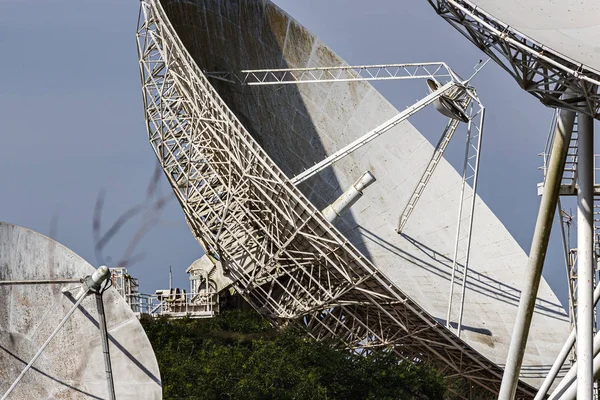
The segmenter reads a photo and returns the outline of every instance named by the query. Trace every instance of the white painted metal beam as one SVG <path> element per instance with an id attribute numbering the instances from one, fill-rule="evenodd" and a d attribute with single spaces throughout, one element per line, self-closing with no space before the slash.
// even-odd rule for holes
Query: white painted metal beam
<path id="1" fill-rule="evenodd" d="M 205 76 L 212 78 L 243 85 L 273 85 L 307 83 L 342 82 L 359 81 L 398 80 L 435 78 L 439 79 L 444 78 L 458 82 L 462 80 L 444 62 L 431 62 L 426 63 L 379 64 L 375 65 L 342 66 L 324 67 L 298 68 L 244 70 L 237 72 L 205 72 Z"/>
<path id="2" fill-rule="evenodd" d="M 548 392 L 552 384 L 556 378 L 561 368 L 564 364 L 575 343 L 577 330 L 573 329 L 554 362 L 551 368 L 543 382 L 534 400 L 540 400 L 545 399 Z M 560 389 L 570 385 L 572 383 L 575 376 L 576 367 L 572 366 L 571 370 L 566 375 L 550 397 L 550 399 L 555 398 L 557 392 L 562 393 Z M 600 285 L 597 285 L 594 291 L 594 307 L 600 298 Z M 595 346 L 594 348 L 594 355 L 598 354 Z M 596 347 L 596 340 L 599 337 L 595 337 L 594 344 Z"/>

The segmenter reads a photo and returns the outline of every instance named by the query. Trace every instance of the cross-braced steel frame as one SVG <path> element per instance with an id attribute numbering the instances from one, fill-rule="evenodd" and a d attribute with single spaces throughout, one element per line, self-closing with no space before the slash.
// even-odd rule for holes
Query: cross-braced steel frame
<path id="1" fill-rule="evenodd" d="M 454 329 L 452 325 L 456 322 L 456 333 L 460 338 L 464 308 L 466 284 L 469 268 L 469 262 L 476 197 L 481 149 L 481 144 L 483 133 L 484 107 L 476 107 L 470 102 L 470 116 L 467 128 L 467 132 L 461 189 L 453 260 L 446 323 L 447 329 Z M 467 190 L 468 183 L 472 186 L 472 191 Z M 461 243 L 465 243 L 462 252 Z"/>
<path id="2" fill-rule="evenodd" d="M 424 79 L 436 81 L 442 80 L 447 82 L 425 97 L 356 140 L 331 154 L 316 164 L 289 180 L 296 185 L 312 177 L 359 148 L 380 136 L 398 124 L 444 96 L 446 100 L 450 99 L 468 114 L 466 144 L 453 259 L 446 320 L 446 327 L 455 332 L 460 338 L 461 332 L 467 279 L 469 268 L 470 247 L 478 177 L 481 139 L 483 135 L 484 107 L 478 97 L 475 89 L 457 75 L 444 62 L 430 62 L 428 63 L 414 63 L 300 68 L 278 69 L 245 70 L 238 72 L 205 72 L 206 77 L 242 85 L 274 85 L 361 81 Z M 399 218 L 397 232 L 401 233 L 416 206 L 444 153 L 460 122 L 457 118 L 450 118 L 424 172 L 412 193 Z M 473 191 L 465 190 L 470 183 Z"/>
<path id="3" fill-rule="evenodd" d="M 500 387 L 502 370 L 450 332 L 401 291 L 338 232 L 289 180 L 254 140 L 210 84 L 182 44 L 158 0 L 144 0 L 141 5 L 137 36 L 145 115 L 150 143 L 184 211 L 192 232 L 208 253 L 221 262 L 234 281 L 236 289 L 259 311 L 277 325 L 296 323 L 303 325 L 312 336 L 320 340 L 341 340 L 350 348 L 366 354 L 377 348 L 391 348 L 402 358 L 433 363 L 450 378 L 460 378 L 463 386 L 455 388 L 463 397 L 472 394 L 478 398 L 494 398 Z M 535 392 L 530 386 L 520 382 L 519 397 L 530 398 Z"/>
<path id="4" fill-rule="evenodd" d="M 343 82 L 362 81 L 394 80 L 423 79 L 429 78 L 436 79 L 449 79 L 457 83 L 463 82 L 445 63 L 440 62 L 420 63 L 385 64 L 350 66 L 346 65 L 329 67 L 316 67 L 273 69 L 243 70 L 238 72 L 232 71 L 225 71 L 203 72 L 206 77 L 222 80 L 231 83 L 246 85 L 273 85 L 307 83 Z"/>
<path id="5" fill-rule="evenodd" d="M 507 71 L 518 83 L 524 89 L 539 99 L 545 105 L 584 113 L 595 118 L 600 118 L 600 96 L 597 91 L 597 85 L 600 85 L 600 72 L 594 71 L 578 62 L 556 52 L 536 42 L 478 8 L 467 0 L 428 0 L 437 13 Z M 562 95 L 570 90 L 576 95 L 571 97 Z"/>

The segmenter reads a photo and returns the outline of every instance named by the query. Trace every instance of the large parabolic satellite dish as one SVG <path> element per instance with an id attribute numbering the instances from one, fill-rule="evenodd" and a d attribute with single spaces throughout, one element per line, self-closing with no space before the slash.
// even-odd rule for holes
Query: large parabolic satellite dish
<path id="1" fill-rule="evenodd" d="M 598 257 L 595 251 L 598 241 L 598 221 L 592 216 L 598 213 L 597 180 L 595 174 L 594 136 L 594 120 L 600 117 L 599 109 L 600 61 L 597 38 L 600 31 L 600 6 L 597 1 L 556 1 L 428 0 L 441 16 L 499 64 L 518 82 L 521 87 L 541 100 L 544 104 L 561 109 L 552 138 L 552 149 L 549 153 L 552 168 L 545 170 L 545 181 L 528 263 L 526 280 L 507 358 L 500 398 L 512 398 L 522 354 L 528 339 L 527 331 L 537 284 L 542 268 L 555 206 L 560 195 L 577 195 L 577 262 L 568 262 L 570 301 L 576 326 L 556 360 L 536 398 L 543 398 L 549 391 L 548 384 L 556 379 L 554 371 L 566 361 L 566 353 L 572 349 L 576 337 L 576 362 L 557 388 L 551 394 L 551 398 L 570 399 L 574 398 L 593 399 L 594 386 L 600 370 L 597 343 L 600 338 L 596 333 L 595 306 L 600 288 L 597 284 Z M 573 171 L 573 182 L 577 184 L 577 190 L 562 192 L 561 179 L 568 178 L 569 170 Z M 569 158 L 574 168 L 566 167 L 565 158 Z M 577 282 L 576 292 L 572 286 L 572 282 Z"/>
<path id="2" fill-rule="evenodd" d="M 465 386 L 456 390 L 467 397 L 472 389 L 478 398 L 492 398 L 498 394 L 504 363 L 517 309 L 527 256 L 482 200 L 477 198 L 460 339 L 452 325 L 446 323 L 462 176 L 442 159 L 401 234 L 396 233 L 398 216 L 419 182 L 435 148 L 407 121 L 296 186 L 291 179 L 399 112 L 365 80 L 296 85 L 242 85 L 208 77 L 207 71 L 238 71 L 274 68 L 333 67 L 347 64 L 315 36 L 270 1 L 254 0 L 142 1 L 138 34 L 140 65 L 149 140 L 183 208 L 192 231 L 207 253 L 227 271 L 237 289 L 253 306 L 276 324 L 301 323 L 318 339 L 336 338 L 366 353 L 372 348 L 392 347 L 401 358 L 430 361 L 452 376 L 464 377 Z M 551 365 L 569 331 L 569 319 L 550 287 L 542 280 L 518 391 L 520 398 L 534 397 L 535 389 Z M 372 172 L 378 180 L 364 193 L 364 199 L 332 225 L 320 212 L 366 171 Z"/>
<path id="3" fill-rule="evenodd" d="M 597 39 L 600 32 L 600 5 L 594 0 L 575 1 L 571 0 L 555 1 L 530 0 L 526 1 L 511 0 L 505 1 L 481 0 L 428 0 L 442 17 L 491 57 L 519 82 L 520 86 L 540 99 L 544 104 L 586 113 L 596 117 L 598 112 L 599 95 L 590 85 L 600 85 L 600 59 Z M 568 101 L 561 97 L 568 89 L 588 100 L 582 103 L 579 98 Z"/>
<path id="4" fill-rule="evenodd" d="M 95 295 L 85 297 L 78 307 L 41 353 L 38 359 L 8 395 L 8 390 L 66 315 L 74 306 L 76 294 L 83 286 L 78 280 L 94 273 L 94 268 L 79 256 L 55 241 L 36 232 L 0 221 L 0 395 L 9 399 L 109 399 L 103 349 Z M 162 389 L 157 362 L 149 341 L 141 325 L 125 301 L 114 289 L 110 288 L 103 295 L 114 386 L 116 399 L 162 399 Z"/>

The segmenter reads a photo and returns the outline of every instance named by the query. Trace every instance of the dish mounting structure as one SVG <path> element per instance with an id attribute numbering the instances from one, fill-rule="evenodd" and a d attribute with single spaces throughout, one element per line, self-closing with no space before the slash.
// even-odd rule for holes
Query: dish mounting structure
<path id="1" fill-rule="evenodd" d="M 575 263 L 563 230 L 563 244 L 565 248 L 571 317 L 576 327 L 569 336 L 535 398 L 544 399 L 575 343 L 577 362 L 550 395 L 550 398 L 591 400 L 594 396 L 594 381 L 600 374 L 600 336 L 595 335 L 595 309 L 600 293 L 600 285 L 594 288 L 598 257 L 596 250 L 597 233 L 594 221 L 600 189 L 595 183 L 595 157 L 593 153 L 594 119 L 599 119 L 600 96 L 598 92 L 600 73 L 586 65 L 532 39 L 467 0 L 428 0 L 437 13 L 501 66 L 527 91 L 535 96 L 545 105 L 557 108 L 552 126 L 551 138 L 544 153 L 544 182 L 540 193 L 542 197 L 527 267 L 527 274 L 512 335 L 499 399 L 514 399 L 535 300 L 547 249 L 555 210 L 562 214 L 559 195 L 576 195 L 578 201 L 577 224 L 577 285 L 574 284 Z"/>
<path id="2" fill-rule="evenodd" d="M 481 142 L 483 132 L 484 114 L 485 109 L 477 96 L 474 88 L 468 84 L 472 77 L 465 81 L 461 79 L 444 63 L 411 63 L 407 64 L 391 64 L 301 68 L 248 70 L 243 70 L 238 73 L 230 72 L 205 72 L 205 76 L 234 84 L 255 86 L 262 85 L 306 84 L 360 81 L 405 80 L 415 79 L 432 81 L 435 89 L 427 96 L 354 141 L 338 150 L 306 170 L 289 179 L 295 186 L 316 175 L 351 153 L 357 150 L 432 103 L 434 107 L 450 118 L 421 177 L 399 217 L 396 232 L 401 234 L 459 125 L 462 110 L 468 110 L 467 123 L 466 142 L 456 236 L 453 258 L 446 323 L 447 328 L 453 330 L 453 322 L 456 326 L 455 332 L 460 337 L 461 331 L 467 273 L 476 194 Z M 462 241 L 466 241 L 465 252 L 461 253 L 459 249 Z M 473 189 L 472 193 L 466 194 L 465 187 L 469 183 Z M 444 86 L 437 82 L 442 79 L 450 80 Z"/>
<path id="3" fill-rule="evenodd" d="M 438 14 L 505 70 L 518 82 L 519 86 L 536 97 L 546 106 L 579 112 L 598 118 L 600 106 L 600 96 L 593 86 L 600 86 L 600 75 L 588 67 L 529 38 L 510 26 L 495 18 L 467 0 L 427 0 Z M 577 95 L 564 96 L 569 93 Z"/>
<path id="4" fill-rule="evenodd" d="M 399 289 L 334 228 L 295 186 L 429 105 L 446 98 L 469 108 L 463 188 L 470 183 L 476 189 L 484 109 L 474 89 L 442 63 L 380 65 L 206 73 L 200 70 L 181 42 L 158 0 L 142 0 L 137 36 L 145 115 L 150 143 L 182 207 L 191 230 L 206 252 L 228 272 L 236 289 L 260 312 L 276 325 L 299 322 L 317 340 L 342 340 L 349 348 L 367 354 L 375 348 L 392 348 L 400 357 L 415 361 L 430 360 L 449 376 L 465 378 L 459 394 L 479 393 L 479 398 L 492 397 L 498 392 L 502 370 L 439 323 Z M 394 117 L 295 177 L 288 179 L 250 135 L 211 85 L 208 78 L 228 81 L 233 84 L 272 85 L 362 80 L 422 79 L 445 80 L 445 84 Z M 399 219 L 399 234 L 459 124 L 451 118 L 420 181 Z M 449 308 L 459 328 L 468 255 L 455 254 Z M 469 199 L 462 190 L 459 221 L 469 221 L 459 225 L 457 236 L 460 241 L 470 237 L 475 194 Z M 518 390 L 522 397 L 533 396 L 533 388 L 521 382 Z"/>

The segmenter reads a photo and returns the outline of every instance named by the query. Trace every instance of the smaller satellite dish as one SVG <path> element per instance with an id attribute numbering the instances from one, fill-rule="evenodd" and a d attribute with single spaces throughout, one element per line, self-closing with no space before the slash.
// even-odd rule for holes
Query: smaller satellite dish
<path id="1" fill-rule="evenodd" d="M 454 96 L 452 94 L 448 95 L 443 95 L 433 102 L 434 106 L 438 112 L 447 117 L 458 120 L 462 122 L 467 123 L 469 119 L 464 110 L 456 100 Z M 442 86 L 438 82 L 432 79 L 427 79 L 427 83 L 430 93 L 434 92 Z"/>
<path id="2" fill-rule="evenodd" d="M 150 343 L 140 323 L 123 298 L 111 287 L 101 294 L 107 330 L 107 339 L 115 392 L 115 398 L 109 394 L 101 328 L 101 320 L 96 295 L 83 296 L 79 307 L 73 307 L 81 290 L 87 284 L 80 279 L 88 277 L 88 284 L 93 284 L 92 275 L 97 278 L 106 272 L 103 268 L 95 269 L 75 253 L 51 239 L 28 229 L 0 222 L 0 331 L 0 397 L 9 399 L 162 399 L 162 390 L 159 369 Z M 44 349 L 45 343 L 72 309 L 72 314 Z M 41 353 L 30 369 L 18 380 L 26 366 L 42 348 Z"/>

